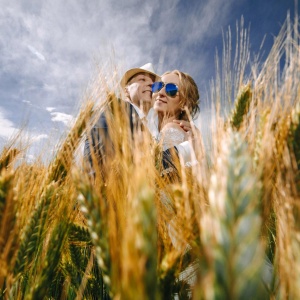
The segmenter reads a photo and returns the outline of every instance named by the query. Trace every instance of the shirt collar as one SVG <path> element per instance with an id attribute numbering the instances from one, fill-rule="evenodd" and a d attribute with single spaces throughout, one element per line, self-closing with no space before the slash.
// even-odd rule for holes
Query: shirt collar
<path id="1" fill-rule="evenodd" d="M 136 105 L 131 102 L 130 102 L 133 107 L 137 113 L 139 117 L 144 123 L 149 130 L 153 137 L 153 138 L 158 139 L 159 134 L 158 127 L 158 116 L 156 112 L 153 108 L 150 109 L 147 115 Z"/>
<path id="2" fill-rule="evenodd" d="M 131 102 L 130 102 L 132 106 L 133 106 L 136 111 L 138 115 L 141 120 L 145 118 L 146 116 L 144 112 L 136 105 Z"/>
<path id="3" fill-rule="evenodd" d="M 147 118 L 147 122 L 148 126 L 147 126 L 152 135 L 155 139 L 158 139 L 159 134 L 158 127 L 158 116 L 156 111 L 152 108 L 151 108 L 148 113 Z"/>

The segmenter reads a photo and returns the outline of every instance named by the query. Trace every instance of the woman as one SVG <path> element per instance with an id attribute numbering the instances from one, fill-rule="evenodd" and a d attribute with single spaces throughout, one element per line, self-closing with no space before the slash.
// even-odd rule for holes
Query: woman
<path id="1" fill-rule="evenodd" d="M 164 150 L 188 140 L 188 133 L 180 127 L 180 121 L 189 121 L 189 113 L 192 119 L 194 118 L 200 110 L 199 105 L 199 93 L 197 85 L 191 76 L 186 73 L 177 70 L 173 70 L 164 73 L 161 77 L 161 82 L 155 82 L 152 86 L 152 91 L 154 94 L 154 103 L 153 107 L 158 116 L 158 126 L 159 134 L 158 139 L 162 142 Z"/>
<path id="2" fill-rule="evenodd" d="M 154 102 L 153 108 L 156 112 L 158 117 L 158 127 L 159 133 L 158 138 L 165 150 L 171 147 L 176 146 L 187 140 L 189 136 L 185 130 L 180 125 L 180 121 L 190 121 L 190 118 L 194 118 L 200 110 L 199 105 L 199 93 L 197 85 L 191 76 L 186 73 L 176 70 L 172 70 L 164 73 L 161 77 L 161 81 L 153 83 L 152 88 Z M 176 249 L 185 253 L 191 249 L 190 245 L 182 238 L 180 228 L 177 222 L 177 217 L 171 208 L 171 215 L 174 214 L 170 221 L 166 224 L 169 235 L 173 245 Z M 186 283 L 192 288 L 196 281 L 196 276 L 198 268 L 198 261 L 192 261 L 187 268 L 180 273 L 178 280 Z M 161 193 L 161 200 L 168 210 L 172 206 L 172 202 L 163 190 Z"/>

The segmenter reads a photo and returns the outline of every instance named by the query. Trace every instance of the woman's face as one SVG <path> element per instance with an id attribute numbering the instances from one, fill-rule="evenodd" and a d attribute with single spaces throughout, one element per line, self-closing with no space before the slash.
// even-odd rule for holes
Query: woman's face
<path id="1" fill-rule="evenodd" d="M 165 89 L 165 85 L 161 90 L 154 94 L 154 102 L 155 100 L 153 107 L 158 113 L 164 113 L 162 114 L 169 116 L 167 117 L 175 116 L 179 114 L 181 110 L 182 104 L 180 103 L 180 99 L 179 92 L 173 97 L 167 95 Z M 162 76 L 161 81 L 166 85 L 167 83 L 171 83 L 176 84 L 179 88 L 179 77 L 175 74 L 168 74 Z"/>

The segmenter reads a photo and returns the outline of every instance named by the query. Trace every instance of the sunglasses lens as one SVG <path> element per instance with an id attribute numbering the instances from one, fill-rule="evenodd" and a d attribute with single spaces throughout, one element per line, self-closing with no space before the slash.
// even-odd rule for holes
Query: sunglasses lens
<path id="1" fill-rule="evenodd" d="M 167 83 L 165 87 L 166 93 L 167 95 L 171 97 L 175 97 L 178 91 L 178 87 L 174 84 L 172 83 L 168 83 L 168 85 Z"/>
<path id="2" fill-rule="evenodd" d="M 163 82 L 154 82 L 152 85 L 152 91 L 153 93 L 157 92 L 161 90 L 163 86 Z"/>

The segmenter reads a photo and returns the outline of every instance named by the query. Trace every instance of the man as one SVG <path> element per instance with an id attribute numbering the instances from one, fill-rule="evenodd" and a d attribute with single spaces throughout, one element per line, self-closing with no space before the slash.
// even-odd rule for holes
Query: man
<path id="1" fill-rule="evenodd" d="M 125 93 L 126 98 L 125 100 L 129 102 L 133 105 L 136 112 L 137 112 L 141 119 L 146 117 L 152 105 L 152 84 L 161 78 L 154 72 L 151 62 L 141 67 L 128 70 L 123 76 L 121 80 L 121 86 Z"/>
<path id="2" fill-rule="evenodd" d="M 125 102 L 118 103 L 124 105 L 125 109 L 123 111 L 127 115 L 132 136 L 137 129 L 145 129 L 154 132 L 155 130 L 151 129 L 147 120 L 147 115 L 152 105 L 152 84 L 161 78 L 154 72 L 151 62 L 141 67 L 128 70 L 123 76 L 120 83 L 125 95 Z M 102 173 L 105 176 L 108 161 L 114 154 L 114 148 L 115 146 L 112 140 L 113 124 L 110 119 L 111 111 L 114 109 L 108 108 L 101 114 L 99 119 L 92 129 L 85 142 L 84 156 L 94 173 L 95 160 L 98 163 Z M 171 149 L 167 150 L 162 152 L 162 163 L 165 173 L 171 172 L 176 168 L 172 162 Z M 175 152 L 181 154 L 185 159 L 189 154 L 189 145 L 187 141 L 181 145 L 174 147 Z M 183 124 L 184 129 L 189 128 L 188 124 Z"/>

